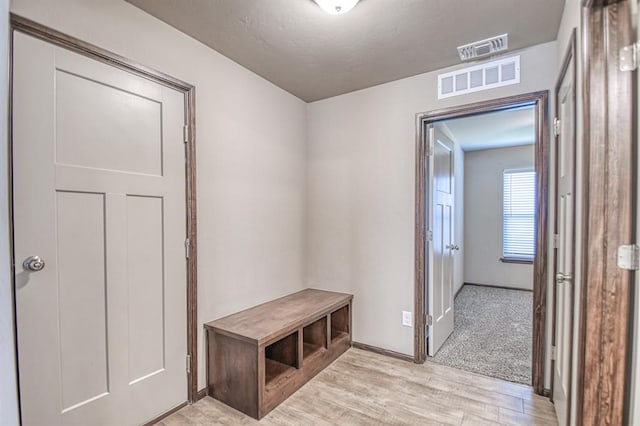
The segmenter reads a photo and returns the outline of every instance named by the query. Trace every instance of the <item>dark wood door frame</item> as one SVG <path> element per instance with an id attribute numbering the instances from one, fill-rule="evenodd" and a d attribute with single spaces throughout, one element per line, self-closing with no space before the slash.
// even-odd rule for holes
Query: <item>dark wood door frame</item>
<path id="1" fill-rule="evenodd" d="M 573 185 L 572 192 L 575 201 L 576 185 L 577 122 L 576 105 L 577 93 L 576 50 L 576 29 L 574 28 L 571 35 L 562 64 L 554 92 L 555 106 L 555 113 L 557 118 L 560 105 L 559 97 L 562 83 L 568 75 L 572 76 L 573 86 L 572 102 L 573 120 L 573 139 L 564 142 L 573 146 Z M 559 149 L 558 139 L 560 135 L 556 134 L 554 138 L 555 173 L 553 182 L 556 201 L 554 205 L 554 234 L 557 235 L 559 225 L 557 196 L 558 192 L 558 177 L 560 168 L 558 163 Z M 557 347 L 556 336 L 556 320 L 557 298 L 556 284 L 552 292 L 552 332 L 551 337 L 552 347 Z M 572 261 L 572 273 L 575 277 L 575 268 L 576 230 L 578 225 L 575 220 L 577 206 L 574 201 L 573 210 L 573 218 L 572 243 L 574 251 L 574 257 Z M 554 372 L 556 360 L 551 360 L 551 376 L 550 397 L 553 402 L 554 378 Z M 571 309 L 570 316 L 573 321 L 575 308 L 575 288 L 577 284 L 573 283 L 571 294 Z M 571 383 L 569 383 L 569 393 L 567 402 L 568 418 L 569 425 L 571 418 L 571 401 L 572 395 Z M 553 264 L 552 277 L 557 274 L 557 248 L 553 248 Z M 570 349 L 573 353 L 573 322 L 569 332 Z M 568 365 L 571 373 L 574 360 L 572 355 Z"/>
<path id="2" fill-rule="evenodd" d="M 635 182 L 634 113 L 633 98 L 635 73 L 619 71 L 619 49 L 632 43 L 632 33 L 629 1 L 583 0 L 582 16 L 584 121 L 583 204 L 584 217 L 582 235 L 580 323 L 578 356 L 577 416 L 576 425 L 618 425 L 627 424 L 629 366 L 631 345 L 629 336 L 631 308 L 630 298 L 634 272 L 617 267 L 617 247 L 635 242 Z"/>
<path id="3" fill-rule="evenodd" d="M 536 255 L 534 261 L 532 384 L 535 392 L 541 395 L 544 391 L 545 335 L 548 256 L 548 200 L 549 154 L 548 91 L 537 92 L 416 114 L 416 162 L 415 195 L 415 267 L 414 300 L 415 318 L 420 319 L 415 322 L 414 335 L 414 362 L 421 363 L 426 362 L 426 309 L 425 304 L 426 298 L 425 267 L 426 255 L 425 250 L 426 242 L 426 153 L 426 126 L 437 121 L 503 110 L 526 104 L 536 105 L 536 137 L 535 160 L 537 198 Z"/>
<path id="4" fill-rule="evenodd" d="M 11 51 L 10 60 L 12 66 L 13 56 L 13 33 L 17 31 L 38 38 L 47 42 L 70 50 L 88 57 L 178 91 L 184 94 L 184 110 L 185 122 L 188 128 L 188 140 L 185 144 L 186 156 L 186 202 L 187 211 L 185 235 L 189 238 L 190 249 L 187 261 L 187 293 L 184 300 L 187 305 L 187 355 L 190 355 L 187 396 L 188 402 L 198 399 L 197 382 L 197 247 L 196 168 L 195 86 L 162 73 L 118 55 L 25 18 L 11 14 Z M 10 118 L 10 148 L 13 143 Z M 12 163 L 9 155 L 10 161 L 9 168 L 11 177 Z M 10 73 L 10 90 L 12 90 L 12 77 Z M 10 206 L 13 206 L 13 199 L 11 195 Z M 16 263 L 14 258 L 11 263 Z"/>

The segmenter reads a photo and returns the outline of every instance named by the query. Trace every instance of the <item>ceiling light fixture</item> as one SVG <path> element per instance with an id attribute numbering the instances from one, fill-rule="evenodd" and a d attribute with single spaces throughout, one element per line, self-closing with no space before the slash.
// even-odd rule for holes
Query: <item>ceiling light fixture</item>
<path id="1" fill-rule="evenodd" d="M 337 15 L 343 14 L 348 12 L 355 7 L 359 0 L 314 0 L 324 11 L 330 14 Z"/>

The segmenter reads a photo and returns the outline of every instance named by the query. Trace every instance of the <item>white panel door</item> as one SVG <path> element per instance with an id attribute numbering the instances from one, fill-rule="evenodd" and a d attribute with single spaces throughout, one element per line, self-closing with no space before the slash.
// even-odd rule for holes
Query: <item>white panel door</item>
<path id="1" fill-rule="evenodd" d="M 560 121 L 559 133 L 556 139 L 556 179 L 557 183 L 556 206 L 556 228 L 555 232 L 558 236 L 555 265 L 555 319 L 554 317 L 556 357 L 553 370 L 553 400 L 560 426 L 568 424 L 571 375 L 573 315 L 574 294 L 573 281 L 575 254 L 574 243 L 575 221 L 575 146 L 574 139 L 575 117 L 573 63 L 569 63 L 568 71 L 561 82 L 558 97 L 558 109 L 557 114 Z"/>
<path id="2" fill-rule="evenodd" d="M 184 95 L 110 66 L 16 32 L 14 39 L 13 125 L 14 207 L 18 349 L 22 416 L 24 425 L 138 425 L 187 400 L 186 354 L 186 266 L 184 244 L 186 230 L 185 159 L 182 131 L 184 120 Z M 40 256 L 46 264 L 40 271 L 29 270 L 22 262 L 31 256 Z"/>
<path id="3" fill-rule="evenodd" d="M 433 319 L 428 329 L 428 355 L 433 357 L 454 330 L 454 291 L 453 268 L 453 250 L 457 250 L 454 240 L 453 232 L 454 228 L 454 146 L 452 141 L 436 128 L 427 132 L 433 140 L 431 147 L 433 155 L 430 156 L 430 170 L 429 177 L 431 193 L 431 219 L 432 239 L 429 249 L 429 256 L 430 262 L 427 268 L 430 282 L 428 288 L 429 313 Z"/>

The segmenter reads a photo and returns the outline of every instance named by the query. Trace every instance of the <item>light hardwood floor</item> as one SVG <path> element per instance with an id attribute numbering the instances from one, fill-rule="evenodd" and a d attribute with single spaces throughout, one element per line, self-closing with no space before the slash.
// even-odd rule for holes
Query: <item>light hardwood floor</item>
<path id="1" fill-rule="evenodd" d="M 190 406 L 184 408 L 161 421 L 157 426 L 195 425 L 375 425 L 556 425 L 553 407 L 549 400 L 534 394 L 530 387 L 487 377 L 428 362 L 423 366 L 356 349 L 350 349 L 335 362 L 270 413 L 259 422 L 211 398 L 207 397 Z"/>

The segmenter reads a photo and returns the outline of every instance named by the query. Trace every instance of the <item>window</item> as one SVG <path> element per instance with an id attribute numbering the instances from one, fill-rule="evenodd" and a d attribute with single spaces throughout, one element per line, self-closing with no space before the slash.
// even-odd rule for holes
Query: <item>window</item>
<path id="1" fill-rule="evenodd" d="M 503 256 L 502 260 L 506 262 L 515 261 L 532 262 L 535 254 L 535 230 L 536 194 L 535 183 L 536 179 L 535 172 L 530 169 L 518 169 L 516 170 L 504 170 L 503 175 Z"/>

